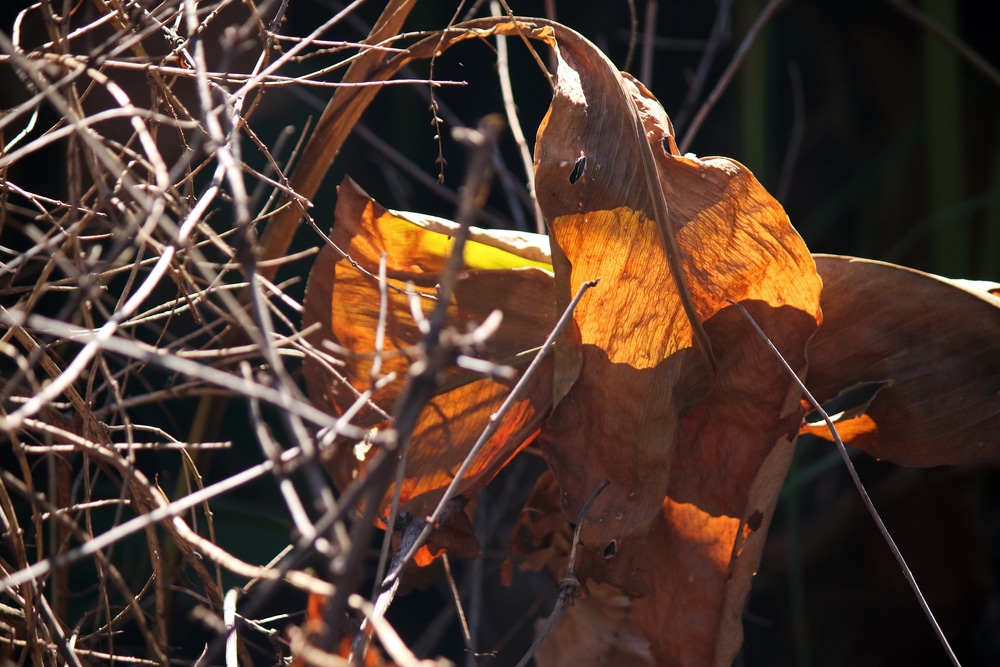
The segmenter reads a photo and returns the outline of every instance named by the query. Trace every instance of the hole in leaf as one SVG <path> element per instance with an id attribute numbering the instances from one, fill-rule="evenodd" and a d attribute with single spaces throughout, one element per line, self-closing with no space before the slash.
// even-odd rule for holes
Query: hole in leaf
<path id="1" fill-rule="evenodd" d="M 603 558 L 608 559 L 613 558 L 616 554 L 617 549 L 616 540 L 611 540 L 605 548 L 603 552 Z"/>
<path id="2" fill-rule="evenodd" d="M 571 185 L 576 183 L 583 175 L 585 170 L 587 161 L 586 157 L 581 155 L 576 161 L 569 176 L 569 182 Z"/>
<path id="3" fill-rule="evenodd" d="M 824 404 L 823 408 L 835 423 L 839 421 L 855 417 L 865 413 L 869 405 L 879 391 L 884 387 L 891 384 L 891 381 L 877 381 L 875 382 L 864 382 L 847 389 L 838 396 Z M 805 415 L 805 424 L 818 426 L 823 424 L 823 420 L 818 411 L 814 410 Z"/>

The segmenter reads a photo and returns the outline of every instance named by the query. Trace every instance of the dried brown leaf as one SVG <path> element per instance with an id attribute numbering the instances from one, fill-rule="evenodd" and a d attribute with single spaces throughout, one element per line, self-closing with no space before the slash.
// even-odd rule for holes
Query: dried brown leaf
<path id="1" fill-rule="evenodd" d="M 840 256 L 816 255 L 817 267 L 824 282 L 822 301 L 825 322 L 809 346 L 810 367 L 806 383 L 820 402 L 827 402 L 863 383 L 885 383 L 859 416 L 836 423 L 841 439 L 877 458 L 907 465 L 930 466 L 973 462 L 997 457 L 1000 450 L 1000 300 L 986 290 L 969 289 L 956 282 L 892 264 Z M 829 439 L 828 429 L 806 426 L 806 430 Z"/>
<path id="2" fill-rule="evenodd" d="M 662 627 L 685 627 L 685 642 L 713 646 L 738 630 L 721 618 L 745 597 L 759 554 L 758 538 L 737 546 L 744 525 L 766 527 L 788 460 L 779 456 L 771 470 L 760 469 L 776 446 L 789 453 L 801 416 L 797 390 L 727 299 L 741 302 L 751 310 L 796 368 L 805 369 L 804 345 L 817 326 L 820 283 L 809 254 L 781 208 L 744 167 L 730 160 L 677 155 L 668 118 L 650 93 L 630 77 L 618 73 L 594 47 L 571 31 L 556 31 L 559 61 L 554 99 L 536 149 L 538 193 L 552 233 L 557 297 L 562 304 L 582 281 L 596 277 L 603 279 L 574 312 L 581 347 L 563 346 L 556 384 L 569 383 L 575 362 L 580 372 L 542 431 L 542 449 L 562 489 L 564 511 L 572 517 L 604 478 L 611 480 L 584 519 L 576 572 L 640 595 L 654 587 L 647 630 L 660 635 Z M 648 549 L 644 544 L 653 522 L 661 522 L 668 492 L 672 500 L 710 518 L 700 536 L 689 535 L 687 518 L 677 518 L 670 554 Z M 702 610 L 672 608 L 668 599 L 686 586 L 684 571 L 705 566 L 705 544 L 727 553 L 708 580 L 698 581 Z M 657 198 L 664 199 L 683 276 L 672 271 L 671 252 L 657 223 Z M 685 615 L 711 617 L 710 632 L 693 641 Z M 713 381 L 698 339 L 707 333 L 719 374 Z M 642 153 L 648 153 L 656 166 L 653 184 L 644 177 Z M 767 492 L 755 490 L 767 479 Z M 697 317 L 689 318 L 688 299 Z"/>

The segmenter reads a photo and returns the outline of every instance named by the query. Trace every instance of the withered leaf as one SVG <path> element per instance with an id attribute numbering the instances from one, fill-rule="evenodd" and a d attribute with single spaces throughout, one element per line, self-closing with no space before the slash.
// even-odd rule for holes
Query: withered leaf
<path id="1" fill-rule="evenodd" d="M 558 632 L 551 634 L 541 646 L 535 656 L 537 664 L 549 667 L 576 667 L 582 665 L 599 665 L 603 667 L 651 667 L 658 664 L 651 653 L 649 640 L 640 632 L 635 623 L 630 599 L 615 586 L 591 583 L 582 598 L 575 601 L 560 619 Z"/>
<path id="2" fill-rule="evenodd" d="M 730 160 L 677 155 L 667 114 L 647 90 L 628 75 L 619 74 L 596 48 L 571 31 L 556 31 L 559 66 L 553 102 L 535 147 L 539 202 L 550 225 L 558 301 L 563 304 L 584 280 L 602 278 L 574 312 L 581 345 L 557 348 L 557 386 L 572 383 L 542 431 L 542 449 L 563 493 L 563 508 L 572 519 L 604 478 L 611 481 L 583 519 L 577 573 L 640 595 L 651 592 L 645 630 L 713 650 L 720 637 L 740 631 L 722 617 L 745 598 L 762 541 L 752 530 L 738 551 L 735 546 L 748 517 L 757 513 L 766 529 L 801 416 L 798 391 L 727 298 L 746 305 L 796 369 L 805 368 L 804 346 L 818 324 L 820 283 L 810 255 L 781 208 L 744 167 Z M 658 222 L 658 198 L 664 201 L 682 275 L 672 272 L 670 248 Z M 697 608 L 674 606 L 690 587 L 686 572 L 708 567 L 711 575 L 695 580 Z M 645 541 L 653 523 L 670 532 L 668 552 L 646 548 Z M 714 379 L 698 339 L 707 334 L 718 374 Z M 706 520 L 695 537 L 678 507 Z M 688 617 L 712 619 L 693 638 Z M 644 151 L 655 165 L 651 183 L 642 167 Z M 681 646 L 660 646 L 662 657 L 683 655 Z M 707 562 L 702 544 L 727 556 Z M 774 469 L 760 470 L 769 456 Z M 667 494 L 670 511 L 663 520 Z M 776 447 L 787 455 L 771 456 Z"/>
<path id="3" fill-rule="evenodd" d="M 357 400 L 354 390 L 372 387 L 371 374 L 380 306 L 380 289 L 377 277 L 380 256 L 386 253 L 388 302 L 382 373 L 396 372 L 398 378 L 372 394 L 372 402 L 391 412 L 421 336 L 411 314 L 407 290 L 419 293 L 424 312 L 429 312 L 436 298 L 436 288 L 451 240 L 441 232 L 430 231 L 382 208 L 348 179 L 341 185 L 330 244 L 322 248 L 310 276 L 305 297 L 304 328 L 316 325 L 307 338 L 321 352 L 330 342 L 340 347 L 330 365 L 311 359 L 303 366 L 307 386 L 312 402 L 340 415 Z M 449 310 L 449 323 L 460 332 L 480 323 L 496 308 L 505 314 L 499 329 L 477 352 L 483 359 L 526 365 L 533 351 L 541 345 L 555 321 L 552 278 L 537 261 L 475 241 L 468 247 L 466 269 L 460 276 Z M 414 432 L 401 491 L 401 509 L 421 517 L 431 512 L 488 421 L 516 380 L 489 378 L 455 368 L 442 379 L 443 391 L 423 410 Z M 475 459 L 459 490 L 467 497 L 488 482 L 536 432 L 551 403 L 551 371 L 539 373 L 535 382 L 503 419 L 500 428 Z M 352 442 L 339 442 L 328 467 L 341 489 L 363 472 L 369 457 L 355 450 Z M 385 426 L 378 412 L 364 410 L 354 423 Z M 476 267 L 516 265 L 526 268 L 495 270 Z M 383 503 L 383 517 L 387 512 L 391 490 Z M 346 382 L 339 380 L 333 370 L 341 373 Z"/>
<path id="4" fill-rule="evenodd" d="M 546 470 L 540 475 L 530 496 L 520 511 L 510 537 L 509 554 L 502 571 L 502 577 L 504 585 L 510 585 L 513 575 L 513 568 L 516 564 L 520 570 L 540 571 L 546 567 L 557 580 L 566 572 L 572 539 L 572 530 L 560 506 L 561 491 L 550 470 Z"/>
<path id="5" fill-rule="evenodd" d="M 782 210 L 744 167 L 730 160 L 677 155 L 668 118 L 651 94 L 629 76 L 617 72 L 592 44 L 557 23 L 520 20 L 474 21 L 423 42 L 387 65 L 380 78 L 408 60 L 442 50 L 456 41 L 501 32 L 541 39 L 557 50 L 559 63 L 554 98 L 536 146 L 537 190 L 552 234 L 556 303 L 563 308 L 581 282 L 600 277 L 603 281 L 584 298 L 574 316 L 576 327 L 560 341 L 549 398 L 530 405 L 527 425 L 543 406 L 559 403 L 545 428 L 543 449 L 558 486 L 549 490 L 567 517 L 576 520 L 584 504 L 605 479 L 611 480 L 582 521 L 582 540 L 577 562 L 579 578 L 611 584 L 630 595 L 649 594 L 633 603 L 635 625 L 646 635 L 657 664 L 729 664 L 741 642 L 740 616 L 802 416 L 799 392 L 729 300 L 745 305 L 800 375 L 806 371 L 805 344 L 819 323 L 819 281 L 812 259 Z M 358 382 L 365 377 L 364 360 L 348 359 L 348 371 Z M 483 479 L 494 472 L 501 457 L 494 453 Z M 406 350 L 407 340 L 401 333 L 394 349 Z M 415 284 L 429 286 L 428 278 L 416 276 Z M 322 400 L 339 404 L 329 390 Z M 502 455 L 516 450 L 496 444 Z M 560 642 L 558 626 L 551 641 Z"/>
<path id="6" fill-rule="evenodd" d="M 907 465 L 932 466 L 980 461 L 1000 455 L 1000 301 L 986 290 L 970 289 L 957 282 L 891 264 L 842 256 L 816 255 L 817 267 L 824 282 L 822 301 L 825 322 L 809 346 L 810 366 L 806 384 L 822 404 L 862 383 L 883 384 L 859 416 L 836 423 L 842 440 L 876 457 Z M 824 424 L 805 429 L 826 438 L 831 437 Z"/>

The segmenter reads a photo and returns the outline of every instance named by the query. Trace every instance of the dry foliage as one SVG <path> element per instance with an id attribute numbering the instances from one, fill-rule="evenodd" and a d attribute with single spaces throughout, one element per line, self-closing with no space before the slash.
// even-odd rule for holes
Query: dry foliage
<path id="1" fill-rule="evenodd" d="M 99 1 L 59 16 L 47 1 L 21 12 L 10 36 L 0 34 L 1 63 L 20 77 L 23 99 L 0 116 L 3 247 L 3 432 L 9 441 L 0 486 L 3 538 L 0 658 L 29 663 L 248 664 L 343 664 L 349 654 L 366 663 L 424 664 L 383 617 L 401 583 L 417 588 L 457 557 L 479 558 L 484 529 L 477 495 L 531 445 L 547 465 L 513 527 L 505 567 L 489 575 L 508 584 L 524 570 L 548 570 L 562 591 L 546 624 L 538 629 L 537 665 L 729 665 L 741 649 L 743 611 L 800 432 L 825 433 L 810 421 L 801 378 L 822 403 L 868 388 L 837 420 L 843 439 L 878 458 L 924 467 L 995 459 L 1000 445 L 1000 299 L 985 290 L 891 265 L 810 253 L 778 202 L 737 161 L 680 154 L 670 120 L 653 95 L 582 36 L 552 20 L 477 18 L 426 36 L 399 36 L 414 0 L 390 0 L 364 45 L 319 41 L 325 30 L 350 17 L 350 7 L 302 41 L 279 34 L 286 3 L 164 3 L 152 9 Z M 459 42 L 502 37 L 536 42 L 551 50 L 553 96 L 534 148 L 534 195 L 550 234 L 488 232 L 470 226 L 488 191 L 498 121 L 459 134 L 471 154 L 456 223 L 385 209 L 348 178 L 341 182 L 332 229 L 311 219 L 310 202 L 372 97 L 413 62 L 435 58 Z M 254 133 L 254 113 L 274 86 L 313 85 L 338 68 L 347 71 L 303 146 L 273 147 Z M 221 498 L 266 479 L 281 540 L 260 546 L 273 559 L 242 556 L 217 536 Z M 34 160 L 57 154 L 66 162 L 56 184 L 29 172 Z M 291 77 L 285 67 L 332 54 L 336 64 Z M 311 228 L 310 251 L 288 252 L 303 218 Z M 216 448 L 233 457 L 202 479 Z M 388 529 L 378 558 L 369 555 L 376 528 Z M 247 164 L 251 148 L 266 157 L 263 172 Z M 230 526 L 263 541 L 261 525 Z M 371 579 L 380 584 L 371 603 L 361 596 Z M 313 266 L 301 299 L 302 262 Z M 274 281 L 286 262 L 291 279 Z"/>

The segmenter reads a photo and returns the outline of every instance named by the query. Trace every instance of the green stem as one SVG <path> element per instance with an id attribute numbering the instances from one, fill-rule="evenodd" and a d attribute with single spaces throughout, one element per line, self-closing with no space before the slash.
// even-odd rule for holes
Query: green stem
<path id="1" fill-rule="evenodd" d="M 929 201 L 932 210 L 940 210 L 961 201 L 964 195 L 964 171 L 960 75 L 958 58 L 931 33 L 925 32 L 922 37 L 924 65 L 924 109 L 927 120 L 927 150 L 926 161 Z M 932 234 L 934 270 L 944 275 L 959 276 L 968 273 L 971 246 L 969 225 L 966 219 L 936 230 Z M 923 0 L 927 14 L 944 28 L 954 33 L 956 26 L 955 8 L 952 0 Z"/>

